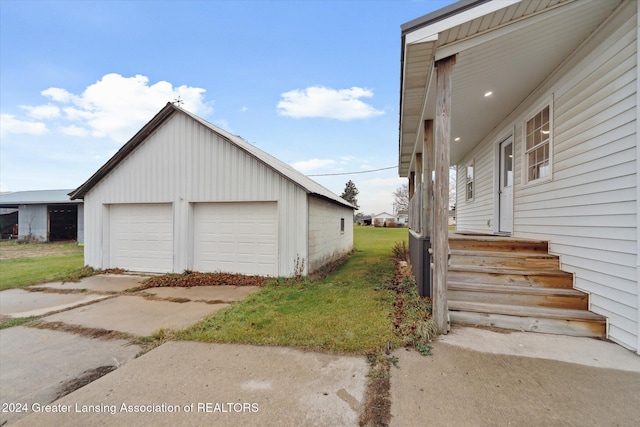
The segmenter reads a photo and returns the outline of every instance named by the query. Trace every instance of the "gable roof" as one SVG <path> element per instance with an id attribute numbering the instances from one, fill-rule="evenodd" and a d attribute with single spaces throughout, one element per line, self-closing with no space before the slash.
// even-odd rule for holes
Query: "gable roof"
<path id="1" fill-rule="evenodd" d="M 4 193 L 0 193 L 0 206 L 5 206 L 9 205 L 13 206 L 17 205 L 36 204 L 60 204 L 65 203 L 74 204 L 83 203 L 80 201 L 72 201 L 68 195 L 71 190 L 67 189 L 58 189 L 54 190 L 46 190 L 24 191 Z"/>
<path id="2" fill-rule="evenodd" d="M 86 194 L 141 144 L 158 128 L 171 117 L 175 114 L 184 114 L 214 132 L 225 140 L 269 167 L 303 189 L 309 194 L 321 197 L 330 201 L 351 208 L 355 208 L 351 204 L 287 164 L 254 146 L 239 136 L 230 133 L 179 107 L 169 102 L 139 131 L 110 159 L 84 183 L 76 189 L 69 193 L 72 200 L 83 198 Z"/>

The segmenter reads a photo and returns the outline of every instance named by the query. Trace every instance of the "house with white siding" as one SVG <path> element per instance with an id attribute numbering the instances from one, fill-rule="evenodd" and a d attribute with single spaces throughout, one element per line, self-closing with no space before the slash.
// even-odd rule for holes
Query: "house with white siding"
<path id="1" fill-rule="evenodd" d="M 291 167 L 257 148 L 238 136 L 231 134 L 172 104 L 168 104 L 88 180 L 70 194 L 72 200 L 84 199 L 85 239 L 85 264 L 95 268 L 122 268 L 130 271 L 163 273 L 190 270 L 206 272 L 217 271 L 274 276 L 289 276 L 300 273 L 307 274 L 351 251 L 353 246 L 352 205 Z"/>
<path id="2" fill-rule="evenodd" d="M 569 287 L 552 298 L 582 298 L 591 317 L 600 316 L 606 323 L 605 337 L 640 354 L 640 266 L 639 225 L 640 152 L 638 145 L 638 37 L 639 31 L 638 0 L 464 0 L 402 25 L 400 144 L 399 149 L 399 175 L 409 179 L 411 198 L 410 239 L 414 270 L 424 292 L 440 300 L 448 321 L 542 330 L 547 321 L 522 306 L 514 284 L 522 283 L 527 293 L 538 292 L 541 285 L 532 279 L 536 274 L 501 257 L 503 268 L 487 267 L 496 253 L 485 253 L 482 262 L 464 261 L 471 250 L 460 245 L 476 237 L 476 249 L 488 242 L 545 241 L 544 259 L 530 245 L 527 254 L 549 270 L 544 275 L 569 274 Z M 457 235 L 442 239 L 436 189 L 448 186 L 438 169 L 457 165 Z M 483 268 L 493 268 L 505 278 L 510 303 L 498 296 L 498 284 L 480 276 Z M 539 310 L 557 317 L 561 309 L 572 316 L 563 319 L 564 327 L 575 321 L 573 309 L 547 306 Z M 462 300 L 478 290 L 465 287 L 472 283 L 486 292 L 483 301 Z M 450 257 L 448 269 L 437 256 Z M 557 258 L 558 267 L 549 267 L 552 256 Z M 435 183 L 430 179 L 432 170 L 436 173 Z"/>

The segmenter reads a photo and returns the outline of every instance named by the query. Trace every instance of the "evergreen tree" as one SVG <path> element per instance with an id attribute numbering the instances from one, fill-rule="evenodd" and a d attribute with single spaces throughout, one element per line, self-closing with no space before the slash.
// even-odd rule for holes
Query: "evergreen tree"
<path id="1" fill-rule="evenodd" d="M 357 202 L 357 196 L 359 193 L 359 191 L 350 179 L 346 184 L 345 189 L 341 196 L 345 200 L 351 204 L 357 209 L 359 209 Z"/>

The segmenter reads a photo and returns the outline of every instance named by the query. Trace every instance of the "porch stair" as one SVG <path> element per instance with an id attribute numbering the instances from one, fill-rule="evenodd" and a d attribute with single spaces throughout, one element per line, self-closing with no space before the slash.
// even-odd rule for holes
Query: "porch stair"
<path id="1" fill-rule="evenodd" d="M 606 337 L 606 318 L 588 311 L 588 295 L 573 288 L 573 275 L 560 270 L 559 257 L 548 254 L 548 242 L 544 241 L 495 236 L 467 235 L 451 234 L 449 241 L 451 255 L 448 273 L 448 304 L 451 322 L 525 331 L 602 338 Z"/>

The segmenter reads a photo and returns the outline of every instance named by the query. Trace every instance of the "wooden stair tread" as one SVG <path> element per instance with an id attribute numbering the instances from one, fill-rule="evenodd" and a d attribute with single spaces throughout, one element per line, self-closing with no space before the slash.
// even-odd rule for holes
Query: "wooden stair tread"
<path id="1" fill-rule="evenodd" d="M 495 235 L 479 234 L 471 232 L 462 232 L 458 233 L 449 233 L 449 240 L 462 241 L 472 241 L 495 242 L 518 242 L 530 244 L 545 244 L 549 243 L 545 240 L 514 237 L 503 236 L 499 235 Z"/>
<path id="2" fill-rule="evenodd" d="M 527 276 L 542 276 L 540 275 L 551 276 L 566 275 L 571 274 L 561 270 L 553 269 L 524 269 L 520 268 L 483 266 L 465 265 L 451 265 L 448 269 L 449 272 L 472 272 L 496 274 L 515 274 Z"/>
<path id="3" fill-rule="evenodd" d="M 606 322 L 605 317 L 586 310 L 564 309 L 541 307 L 519 306 L 500 304 L 480 303 L 450 300 L 448 302 L 449 310 L 456 311 L 467 311 L 481 313 L 498 314 L 521 317 L 537 317 L 564 320 L 574 320 L 598 322 Z"/>
<path id="4" fill-rule="evenodd" d="M 450 254 L 460 256 L 470 256 L 493 257 L 518 258 L 539 259 L 558 259 L 557 256 L 546 253 L 536 252 L 518 251 L 512 252 L 514 251 L 485 250 L 478 250 L 456 249 L 450 249 Z"/>
<path id="5" fill-rule="evenodd" d="M 562 288 L 516 285 L 499 285 L 480 283 L 459 282 L 455 281 L 449 281 L 447 286 L 448 290 L 460 290 L 474 292 L 508 293 L 535 295 L 552 295 L 575 296 L 586 296 L 584 292 L 571 288 Z"/>

